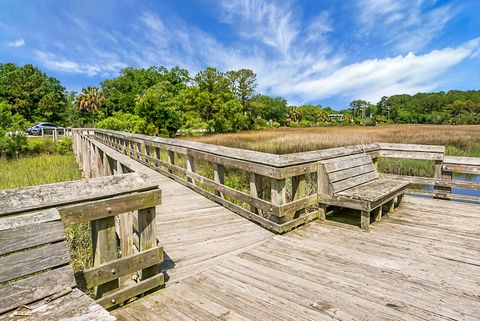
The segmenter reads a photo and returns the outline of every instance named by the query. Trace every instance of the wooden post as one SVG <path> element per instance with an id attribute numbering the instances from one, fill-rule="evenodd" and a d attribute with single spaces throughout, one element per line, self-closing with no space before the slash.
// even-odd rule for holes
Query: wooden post
<path id="1" fill-rule="evenodd" d="M 397 203 L 396 205 L 397 207 L 401 205 L 402 203 L 403 205 L 404 199 L 404 195 L 406 194 L 402 194 L 398 195 L 397 199 Z"/>
<path id="2" fill-rule="evenodd" d="M 394 199 L 391 200 L 386 203 L 385 202 L 384 208 L 385 206 L 385 212 L 390 214 L 390 213 L 394 214 L 393 213 L 395 209 L 394 204 Z"/>
<path id="3" fill-rule="evenodd" d="M 120 162 L 115 160 L 114 176 L 115 175 L 123 174 L 124 173 L 123 168 Z"/>
<path id="4" fill-rule="evenodd" d="M 85 138 L 85 151 L 84 170 L 84 174 L 86 178 L 91 178 L 91 150 L 89 144 L 89 142 L 87 138 Z"/>
<path id="5" fill-rule="evenodd" d="M 155 147 L 154 150 L 154 156 L 157 160 L 161 160 L 161 151 L 159 147 Z M 155 165 L 156 167 L 160 167 L 159 166 L 156 162 Z"/>
<path id="6" fill-rule="evenodd" d="M 92 239 L 92 245 L 94 262 L 94 266 L 98 266 L 104 263 L 117 259 L 117 245 L 115 229 L 115 220 L 114 215 L 110 217 L 104 218 L 97 220 L 91 221 Z M 116 279 L 101 285 L 100 285 L 95 288 L 95 296 L 97 299 L 117 288 L 119 284 L 118 279 Z"/>
<path id="7" fill-rule="evenodd" d="M 215 163 L 214 166 L 214 180 L 216 183 L 224 185 L 224 183 L 225 169 L 223 165 Z M 219 192 L 220 191 L 215 191 L 215 195 L 219 196 L 223 198 L 223 193 Z"/>
<path id="8" fill-rule="evenodd" d="M 119 219 L 120 241 L 120 248 L 122 257 L 128 256 L 134 254 L 133 249 L 133 231 L 132 212 L 128 212 L 118 215 Z"/>
<path id="9" fill-rule="evenodd" d="M 361 228 L 366 231 L 369 231 L 370 219 L 370 211 L 361 211 Z"/>
<path id="10" fill-rule="evenodd" d="M 382 217 L 382 206 L 381 206 L 377 207 L 377 208 L 373 210 L 374 216 L 375 221 L 377 222 L 381 221 Z"/>
<path id="11" fill-rule="evenodd" d="M 302 198 L 306 196 L 307 194 L 307 186 L 306 175 L 300 175 L 292 177 L 292 190 L 293 200 L 297 200 Z M 305 213 L 305 209 L 297 210 L 295 214 L 294 212 L 294 217 L 298 217 L 300 215 Z"/>
<path id="12" fill-rule="evenodd" d="M 285 179 L 279 179 L 271 178 L 271 202 L 275 205 L 282 205 L 286 203 L 286 188 Z"/>
<path id="13" fill-rule="evenodd" d="M 156 246 L 156 208 L 154 207 L 138 210 L 138 228 L 139 234 L 140 252 L 147 250 Z M 158 273 L 157 265 L 143 269 L 141 275 L 142 281 Z"/>
<path id="14" fill-rule="evenodd" d="M 113 169 L 113 159 L 111 159 L 104 151 L 103 154 L 103 171 L 105 176 L 113 175 L 114 174 Z"/>
<path id="15" fill-rule="evenodd" d="M 195 173 L 195 160 L 193 156 L 187 155 L 187 175 L 188 173 L 188 172 L 193 173 Z M 195 183 L 193 179 L 189 177 L 187 177 L 187 181 L 195 185 Z"/>
<path id="16" fill-rule="evenodd" d="M 250 173 L 250 195 L 258 198 L 263 199 L 263 178 L 260 174 Z M 261 210 L 252 205 L 251 206 L 251 211 L 258 214 L 262 214 Z"/>
<path id="17" fill-rule="evenodd" d="M 174 165 L 175 163 L 175 155 L 173 151 L 168 150 L 167 161 L 170 164 Z M 170 169 L 169 170 L 168 168 L 168 172 L 171 173 L 174 171 Z"/>

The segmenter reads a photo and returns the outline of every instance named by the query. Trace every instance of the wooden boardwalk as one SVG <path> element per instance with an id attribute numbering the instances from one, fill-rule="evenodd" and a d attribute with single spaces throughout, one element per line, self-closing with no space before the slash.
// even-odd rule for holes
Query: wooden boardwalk
<path id="1" fill-rule="evenodd" d="M 166 254 L 167 287 L 111 312 L 121 320 L 400 320 L 479 320 L 480 314 L 480 207 L 476 205 L 406 196 L 404 205 L 391 216 L 374 225 L 369 233 L 342 225 L 314 222 L 283 235 L 275 235 L 166 177 L 156 174 L 153 178 L 163 191 L 163 205 L 158 208 L 158 236 Z"/>

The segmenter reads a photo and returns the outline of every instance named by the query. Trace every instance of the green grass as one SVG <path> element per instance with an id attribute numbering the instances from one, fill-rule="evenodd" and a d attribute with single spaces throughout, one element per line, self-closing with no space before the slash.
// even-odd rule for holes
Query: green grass
<path id="1" fill-rule="evenodd" d="M 68 152 L 63 155 L 55 155 L 44 154 L 33 156 L 27 156 L 9 160 L 4 159 L 0 159 L 0 189 L 12 189 L 36 185 L 40 185 L 65 181 L 76 180 L 81 178 L 81 173 L 75 160 L 73 152 Z"/>
<path id="2" fill-rule="evenodd" d="M 55 143 L 51 140 L 39 138 L 31 138 L 29 141 L 29 153 L 34 155 L 24 156 L 8 160 L 0 158 L 0 189 L 15 189 L 30 186 L 47 184 L 81 179 L 81 174 L 72 151 L 71 150 L 71 140 L 67 139 Z M 88 223 L 67 226 L 65 229 L 68 244 L 71 256 L 71 263 L 75 271 L 80 271 L 92 266 L 92 248 L 90 227 Z"/>
<path id="3" fill-rule="evenodd" d="M 379 157 L 377 164 L 377 170 L 382 173 L 386 173 L 390 174 L 423 177 L 434 177 L 435 171 L 435 166 L 434 161 L 425 160 L 409 159 L 399 159 L 395 158 Z"/>

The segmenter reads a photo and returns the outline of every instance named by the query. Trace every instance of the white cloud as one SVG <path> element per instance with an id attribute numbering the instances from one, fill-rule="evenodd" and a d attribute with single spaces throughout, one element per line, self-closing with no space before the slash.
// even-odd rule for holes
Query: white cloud
<path id="1" fill-rule="evenodd" d="M 25 45 L 25 42 L 23 38 L 18 39 L 13 41 L 11 41 L 6 44 L 11 47 L 21 47 Z"/>
<path id="2" fill-rule="evenodd" d="M 416 55 L 411 53 L 390 58 L 365 60 L 361 62 L 345 66 L 332 73 L 319 78 L 304 79 L 293 86 L 293 91 L 302 95 L 305 99 L 310 100 L 325 98 L 340 95 L 351 98 L 355 97 L 375 102 L 385 95 L 402 94 L 413 94 L 418 92 L 434 90 L 438 85 L 438 77 L 457 64 L 475 54 L 479 49 L 479 38 L 456 48 L 445 48 L 441 50 L 435 50 L 423 55 Z"/>
<path id="3" fill-rule="evenodd" d="M 398 50 L 402 52 L 416 51 L 422 49 L 426 46 L 441 33 L 449 22 L 457 15 L 460 10 L 458 5 L 454 6 L 449 4 L 437 5 L 436 1 L 428 0 L 416 0 L 412 1 L 396 0 L 358 0 L 357 4 L 358 16 L 360 27 L 359 36 L 365 36 L 378 35 L 384 38 L 386 45 L 392 45 Z"/>
<path id="4" fill-rule="evenodd" d="M 81 63 L 66 59 L 60 56 L 54 54 L 50 52 L 46 52 L 38 50 L 34 52 L 38 61 L 39 60 L 41 64 L 50 70 L 64 73 L 85 74 L 89 76 L 101 75 L 108 76 L 112 75 L 122 68 L 127 66 L 124 64 L 113 62 L 106 62 L 102 64 Z"/>

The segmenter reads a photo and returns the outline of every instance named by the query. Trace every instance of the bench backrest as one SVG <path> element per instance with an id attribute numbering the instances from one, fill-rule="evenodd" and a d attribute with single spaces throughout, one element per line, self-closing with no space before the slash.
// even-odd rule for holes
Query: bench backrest
<path id="1" fill-rule="evenodd" d="M 357 154 L 320 161 L 319 172 L 319 193 L 326 194 L 335 194 L 340 192 L 369 182 L 378 179 L 379 176 L 371 158 L 368 154 L 364 153 Z"/>
<path id="2" fill-rule="evenodd" d="M 70 257 L 63 225 L 60 219 L 59 213 L 55 208 L 39 212 L 0 218 L 0 314 L 18 307 L 44 298 L 75 286 L 74 272 L 69 264 Z"/>

